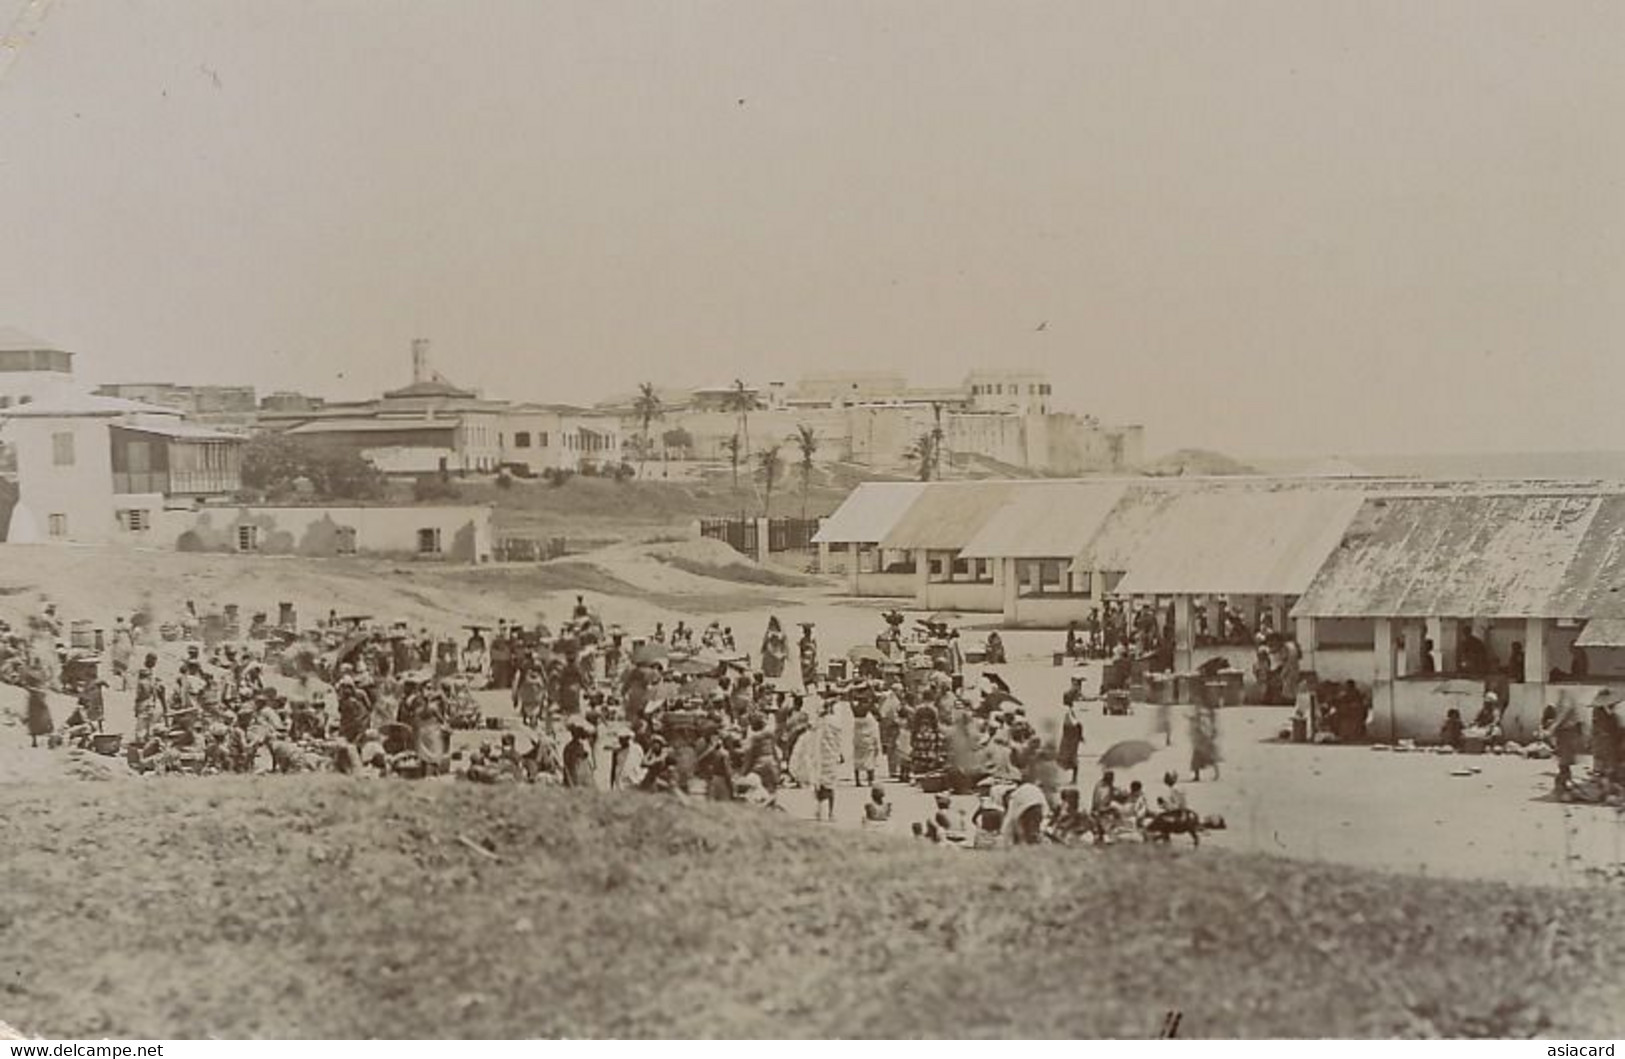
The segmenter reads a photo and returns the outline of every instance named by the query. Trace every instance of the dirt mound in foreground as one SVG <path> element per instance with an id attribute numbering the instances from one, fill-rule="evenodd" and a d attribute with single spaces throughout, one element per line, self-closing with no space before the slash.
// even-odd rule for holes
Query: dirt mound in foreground
<path id="1" fill-rule="evenodd" d="M 1154 1035 L 1167 1009 L 1183 1011 L 1182 1036 L 1618 1035 L 1621 972 L 1610 951 L 1625 922 L 1625 898 L 1616 889 L 1563 892 L 1424 880 L 1187 849 L 1115 848 L 970 855 L 825 828 L 739 807 L 540 789 L 356 781 L 318 776 L 147 781 L 119 785 L 59 783 L 0 789 L 0 1016 L 27 1032 L 67 1036 L 674 1036 Z"/>

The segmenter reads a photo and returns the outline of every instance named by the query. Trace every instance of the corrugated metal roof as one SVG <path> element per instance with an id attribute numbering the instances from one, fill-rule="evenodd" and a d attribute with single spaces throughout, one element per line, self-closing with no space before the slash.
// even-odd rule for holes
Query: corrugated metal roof
<path id="1" fill-rule="evenodd" d="M 179 440 L 217 441 L 244 441 L 245 437 L 171 417 L 136 415 L 125 418 L 116 425 L 132 430 Z"/>
<path id="2" fill-rule="evenodd" d="M 1123 481 L 1067 482 L 1026 482 L 1018 484 L 1011 499 L 989 519 L 961 551 L 965 558 L 1069 559 L 1096 534 L 1125 493 L 1126 485 Z"/>
<path id="3" fill-rule="evenodd" d="M 1472 617 L 1625 618 L 1625 496 L 1523 493 L 1512 495 L 1470 495 L 1369 499 L 1341 543 L 1298 604 L 1295 613 L 1320 617 Z"/>
<path id="4" fill-rule="evenodd" d="M 814 539 L 818 543 L 852 543 L 873 544 L 883 540 L 926 489 L 928 482 L 869 482 L 859 484 L 833 514 L 824 520 Z"/>
<path id="5" fill-rule="evenodd" d="M 454 417 L 440 416 L 433 419 L 421 418 L 389 418 L 317 419 L 289 429 L 286 434 L 307 435 L 333 433 L 399 432 L 420 431 L 440 431 L 455 430 L 460 422 Z"/>
<path id="6" fill-rule="evenodd" d="M 964 547 L 1012 496 L 1017 483 L 1012 481 L 932 482 L 880 543 L 887 549 L 959 550 Z"/>
<path id="7" fill-rule="evenodd" d="M 1609 618 L 1597 618 L 1590 620 L 1575 642 L 1576 647 L 1625 647 L 1625 619 Z"/>
<path id="8" fill-rule="evenodd" d="M 1153 527 L 1130 549 L 1121 568 L 1127 571 L 1116 591 L 1126 594 L 1216 593 L 1232 594 L 1295 595 L 1305 591 L 1365 501 L 1362 492 L 1349 489 L 1318 489 L 1296 484 L 1268 488 L 1204 489 L 1179 492 L 1160 511 Z"/>
<path id="9" fill-rule="evenodd" d="M 1098 530 L 1075 554 L 1072 569 L 1079 573 L 1126 570 L 1130 556 L 1156 525 L 1162 514 L 1178 495 L 1192 487 L 1170 480 L 1128 486 Z"/>
<path id="10" fill-rule="evenodd" d="M 172 408 L 121 398 L 71 391 L 61 391 L 30 403 L 8 407 L 0 415 L 19 418 L 114 417 L 126 415 L 142 415 L 179 417 L 180 413 Z"/>

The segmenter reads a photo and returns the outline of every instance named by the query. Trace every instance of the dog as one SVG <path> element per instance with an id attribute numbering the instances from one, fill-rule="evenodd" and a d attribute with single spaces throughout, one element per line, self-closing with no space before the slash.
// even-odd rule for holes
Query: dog
<path id="1" fill-rule="evenodd" d="M 1174 834 L 1187 834 L 1192 838 L 1193 846 L 1200 846 L 1200 833 L 1204 826 L 1202 821 L 1195 812 L 1186 809 L 1158 813 L 1145 824 L 1146 841 L 1168 843 Z"/>

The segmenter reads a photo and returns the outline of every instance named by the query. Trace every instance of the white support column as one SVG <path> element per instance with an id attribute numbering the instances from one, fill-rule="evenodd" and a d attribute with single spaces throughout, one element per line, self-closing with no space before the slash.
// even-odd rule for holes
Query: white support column
<path id="1" fill-rule="evenodd" d="M 1432 618 L 1438 634 L 1434 637 L 1438 654 L 1440 674 L 1452 675 L 1456 672 L 1458 663 L 1457 653 L 1460 621 L 1447 617 Z"/>
<path id="2" fill-rule="evenodd" d="M 1397 675 L 1407 677 L 1418 675 L 1422 669 L 1422 642 L 1425 637 L 1426 629 L 1422 623 L 1406 622 L 1401 625 L 1404 644 L 1403 662 L 1401 670 Z"/>
<path id="3" fill-rule="evenodd" d="M 820 574 L 827 574 L 831 572 L 832 563 L 831 558 L 831 545 L 827 542 L 820 542 L 817 546 L 818 566 Z M 848 555 L 852 554 L 849 546 Z"/>
<path id="4" fill-rule="evenodd" d="M 1312 671 L 1316 671 L 1315 650 L 1316 624 L 1314 617 L 1297 617 L 1295 621 L 1295 636 L 1302 658 L 1301 669 Z"/>
<path id="5" fill-rule="evenodd" d="M 1015 624 L 1019 619 L 1019 578 L 1016 558 L 1000 558 L 995 568 L 995 577 L 1001 584 L 1002 610 L 1006 624 Z"/>
<path id="6" fill-rule="evenodd" d="M 1526 623 L 1527 627 L 1524 641 L 1525 663 L 1525 683 L 1543 687 L 1547 680 L 1550 668 L 1546 641 L 1547 621 L 1542 618 L 1529 618 Z"/>
<path id="7" fill-rule="evenodd" d="M 1372 691 L 1373 724 L 1385 715 L 1390 739 L 1398 738 L 1393 716 L 1395 664 L 1394 624 L 1389 618 L 1377 618 L 1374 623 L 1374 661 Z"/>
<path id="8" fill-rule="evenodd" d="M 1279 595 L 1269 596 L 1269 610 L 1272 620 L 1273 629 L 1279 634 L 1285 634 L 1287 627 L 1287 610 L 1285 598 Z"/>
<path id="9" fill-rule="evenodd" d="M 1193 598 L 1185 593 L 1173 596 L 1174 632 L 1174 672 L 1179 673 L 1190 673 L 1194 671 L 1194 641 Z"/>
<path id="10" fill-rule="evenodd" d="M 930 569 L 929 552 L 925 549 L 916 549 L 913 551 L 915 566 L 915 574 L 914 578 L 916 601 L 921 607 L 928 607 L 930 576 Z"/>
<path id="11" fill-rule="evenodd" d="M 1394 677 L 1395 669 L 1394 628 L 1393 622 L 1387 618 L 1377 618 L 1374 623 L 1374 664 L 1373 677 L 1377 680 L 1390 680 Z"/>

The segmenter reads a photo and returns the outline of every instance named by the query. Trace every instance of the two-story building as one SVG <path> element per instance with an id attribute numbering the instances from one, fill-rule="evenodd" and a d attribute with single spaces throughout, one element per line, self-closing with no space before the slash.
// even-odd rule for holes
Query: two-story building
<path id="1" fill-rule="evenodd" d="M 574 406 L 557 404 L 524 403 L 509 406 L 503 410 L 500 422 L 501 463 L 523 474 L 538 475 L 547 470 L 580 470 L 585 464 L 601 468 L 614 467 L 623 461 L 622 426 L 618 417 Z"/>
<path id="2" fill-rule="evenodd" d="M 106 396 L 70 394 L 0 410 L 0 435 L 15 451 L 19 494 L 6 539 L 14 544 L 47 541 L 105 543 L 123 539 L 141 541 L 163 510 L 188 507 L 235 494 L 240 488 L 243 437 L 186 421 L 174 410 Z"/>

